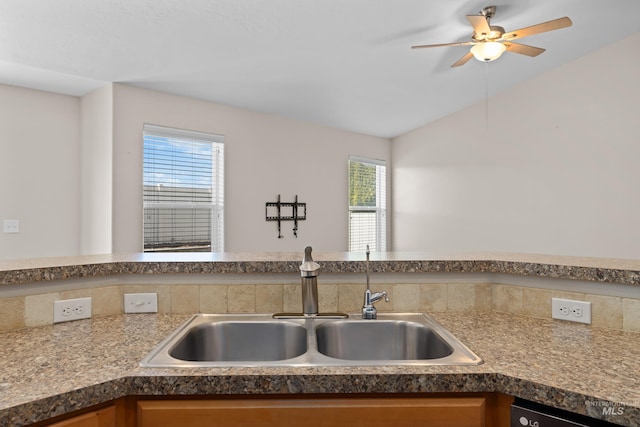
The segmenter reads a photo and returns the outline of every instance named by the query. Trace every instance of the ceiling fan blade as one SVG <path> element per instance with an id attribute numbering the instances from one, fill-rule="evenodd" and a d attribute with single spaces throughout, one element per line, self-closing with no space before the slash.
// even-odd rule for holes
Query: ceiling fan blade
<path id="1" fill-rule="evenodd" d="M 502 39 L 505 40 L 512 40 L 529 36 L 545 32 L 559 29 L 571 26 L 572 22 L 567 16 L 562 18 L 556 19 L 510 32 L 503 34 Z"/>
<path id="2" fill-rule="evenodd" d="M 486 16 L 480 15 L 466 15 L 467 19 L 470 23 L 473 26 L 476 38 L 480 40 L 484 39 L 483 35 L 486 37 L 491 31 L 488 21 Z"/>
<path id="3" fill-rule="evenodd" d="M 509 42 L 503 42 L 503 44 L 507 49 L 510 52 L 516 53 L 528 56 L 533 57 L 537 56 L 545 51 L 545 49 L 527 45 L 517 43 Z"/>
<path id="4" fill-rule="evenodd" d="M 451 68 L 461 66 L 468 62 L 472 57 L 473 59 L 473 54 L 470 52 L 469 52 L 466 54 L 452 65 Z"/>
<path id="5" fill-rule="evenodd" d="M 475 44 L 475 42 L 456 42 L 452 43 L 435 44 L 427 45 L 419 45 L 411 46 L 412 49 L 423 48 L 441 47 L 454 46 L 466 46 Z"/>

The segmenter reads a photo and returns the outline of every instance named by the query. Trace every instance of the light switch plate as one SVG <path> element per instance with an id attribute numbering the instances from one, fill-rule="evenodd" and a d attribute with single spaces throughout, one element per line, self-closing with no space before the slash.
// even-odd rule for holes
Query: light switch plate
<path id="1" fill-rule="evenodd" d="M 3 232 L 6 233 L 19 233 L 19 220 L 15 219 L 5 219 L 3 223 Z"/>
<path id="2" fill-rule="evenodd" d="M 157 298 L 157 293 L 134 293 L 130 294 L 124 294 L 124 313 L 155 313 L 158 311 Z"/>

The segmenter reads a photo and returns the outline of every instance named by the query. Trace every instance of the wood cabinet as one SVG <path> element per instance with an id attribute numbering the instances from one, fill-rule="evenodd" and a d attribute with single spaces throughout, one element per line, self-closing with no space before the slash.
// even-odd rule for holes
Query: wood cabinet
<path id="1" fill-rule="evenodd" d="M 137 427 L 163 426 L 198 427 L 235 427 L 240 426 L 267 427 L 271 426 L 294 427 L 336 426 L 363 427 L 391 426 L 395 427 L 412 426 L 482 427 L 496 425 L 507 425 L 500 421 L 503 417 L 497 413 L 498 409 L 503 410 L 501 401 L 493 396 L 445 397 L 345 397 L 254 399 L 248 398 L 213 400 L 141 400 L 137 402 Z"/>
<path id="2" fill-rule="evenodd" d="M 387 394 L 363 395 L 335 394 L 331 395 L 227 396 L 169 396 L 161 397 L 129 396 L 80 412 L 60 416 L 53 420 L 36 423 L 33 427 L 175 427 L 221 427 L 244 426 L 260 427 L 277 426 L 313 427 L 318 426 L 364 426 L 369 427 L 382 426 L 401 427 L 405 426 L 490 427 L 510 427 L 509 412 L 513 397 L 497 393 L 444 393 L 440 394 L 411 394 L 399 395 Z"/>
<path id="3" fill-rule="evenodd" d="M 116 409 L 115 404 L 101 409 L 75 416 L 71 418 L 51 424 L 46 424 L 50 427 L 116 427 Z"/>

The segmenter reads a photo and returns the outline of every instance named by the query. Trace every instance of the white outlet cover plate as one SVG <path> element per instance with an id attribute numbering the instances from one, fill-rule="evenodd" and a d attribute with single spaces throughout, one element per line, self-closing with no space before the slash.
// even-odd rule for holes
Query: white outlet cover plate
<path id="1" fill-rule="evenodd" d="M 580 323 L 591 324 L 591 302 L 580 301 L 556 298 L 552 298 L 552 318 Z"/>
<path id="2" fill-rule="evenodd" d="M 157 293 L 133 293 L 133 294 L 124 294 L 124 313 L 156 313 L 158 310 L 157 297 Z"/>
<path id="3" fill-rule="evenodd" d="M 90 318 L 92 314 L 91 305 L 92 307 L 91 297 L 85 297 L 87 298 L 82 298 L 54 301 L 54 323 L 58 323 L 71 321 Z"/>
<path id="4" fill-rule="evenodd" d="M 19 224 L 19 220 L 15 219 L 5 219 L 3 222 L 3 232 L 6 233 L 19 233 L 20 229 Z"/>

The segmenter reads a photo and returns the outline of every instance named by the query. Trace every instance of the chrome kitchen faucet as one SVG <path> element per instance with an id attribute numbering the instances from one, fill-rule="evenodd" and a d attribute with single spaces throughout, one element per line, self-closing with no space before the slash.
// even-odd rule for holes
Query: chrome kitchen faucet
<path id="1" fill-rule="evenodd" d="M 319 313 L 318 293 L 317 284 L 317 278 L 320 265 L 313 260 L 312 255 L 312 246 L 306 246 L 304 253 L 304 257 L 302 263 L 299 267 L 301 275 L 302 299 L 302 313 L 277 313 L 272 316 L 275 318 L 298 318 L 309 317 L 338 318 L 346 318 L 349 316 L 344 313 Z"/>

